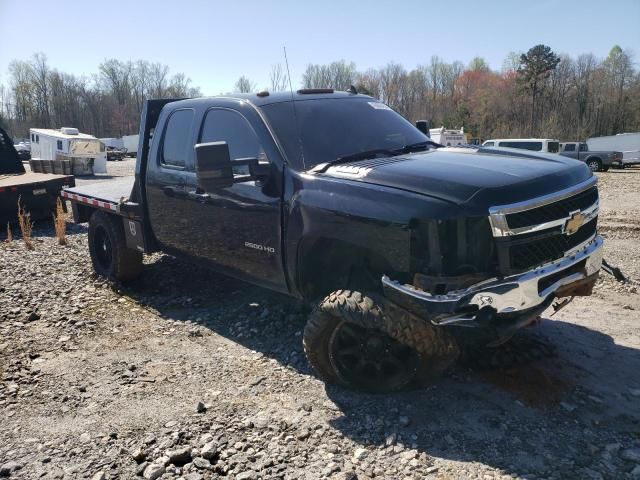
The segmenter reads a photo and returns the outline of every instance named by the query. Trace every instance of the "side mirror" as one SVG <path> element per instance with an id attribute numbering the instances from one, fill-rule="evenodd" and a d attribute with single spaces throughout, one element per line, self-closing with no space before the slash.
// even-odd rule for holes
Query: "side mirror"
<path id="1" fill-rule="evenodd" d="M 416 128 L 430 138 L 429 125 L 427 121 L 425 120 L 417 120 L 415 126 L 416 124 Z"/>
<path id="2" fill-rule="evenodd" d="M 219 189 L 230 187 L 234 184 L 234 178 L 228 146 L 226 142 L 210 142 L 210 143 L 195 144 L 195 158 L 197 179 L 199 187 L 206 192 L 210 192 Z"/>

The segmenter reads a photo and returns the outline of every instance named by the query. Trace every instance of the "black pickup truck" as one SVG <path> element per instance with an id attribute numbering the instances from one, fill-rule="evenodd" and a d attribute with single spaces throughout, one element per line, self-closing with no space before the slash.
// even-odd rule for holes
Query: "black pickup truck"
<path id="1" fill-rule="evenodd" d="M 301 90 L 292 94 L 258 94 L 207 98 L 147 101 L 142 113 L 135 178 L 67 189 L 62 194 L 71 201 L 76 222 L 89 222 L 89 247 L 94 268 L 98 274 L 124 282 L 142 271 L 142 254 L 159 250 L 205 265 L 232 276 L 315 303 L 303 335 L 305 354 L 322 379 L 361 390 L 390 391 L 425 382 L 452 364 L 468 341 L 494 345 L 509 339 L 516 330 L 534 321 L 556 298 L 589 295 L 601 267 L 602 238 L 595 232 L 599 203 L 595 177 L 584 163 L 554 155 L 485 148 L 442 148 L 386 105 L 366 95 L 328 90 Z"/>

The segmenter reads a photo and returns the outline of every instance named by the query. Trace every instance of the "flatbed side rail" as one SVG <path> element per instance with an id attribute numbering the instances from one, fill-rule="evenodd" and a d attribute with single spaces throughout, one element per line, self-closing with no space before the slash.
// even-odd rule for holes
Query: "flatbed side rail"
<path id="1" fill-rule="evenodd" d="M 68 200 L 73 201 L 89 206 L 109 211 L 111 212 L 120 213 L 120 206 L 114 202 L 110 202 L 87 197 L 66 191 L 67 190 L 61 190 L 61 197 Z"/>

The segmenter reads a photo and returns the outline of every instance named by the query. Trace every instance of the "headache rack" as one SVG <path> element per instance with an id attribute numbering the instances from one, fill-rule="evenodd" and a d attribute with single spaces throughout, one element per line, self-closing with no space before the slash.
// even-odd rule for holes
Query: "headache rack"
<path id="1" fill-rule="evenodd" d="M 490 208 L 489 220 L 495 243 L 500 275 L 509 275 L 525 271 L 563 257 L 591 242 L 597 233 L 597 217 L 599 209 L 599 200 L 596 184 L 597 178 L 593 177 L 588 180 L 568 189 L 549 195 L 524 202 Z"/>

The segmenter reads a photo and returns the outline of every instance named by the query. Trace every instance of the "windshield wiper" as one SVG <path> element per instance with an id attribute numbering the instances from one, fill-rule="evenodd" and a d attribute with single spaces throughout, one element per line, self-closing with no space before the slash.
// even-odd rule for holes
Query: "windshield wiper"
<path id="1" fill-rule="evenodd" d="M 395 154 L 402 153 L 411 153 L 427 149 L 429 147 L 441 148 L 445 146 L 435 142 L 429 140 L 424 141 L 406 145 L 398 149 L 394 150 Z"/>
<path id="2" fill-rule="evenodd" d="M 443 147 L 444 146 L 430 140 L 420 142 L 406 145 L 400 148 L 391 150 L 387 149 L 375 149 L 357 152 L 339 157 L 333 160 L 316 165 L 310 170 L 313 172 L 324 172 L 329 167 L 338 164 L 367 159 L 374 158 L 377 156 L 382 156 L 391 157 L 406 153 L 410 153 L 425 150 L 431 146 L 437 148 Z"/>

